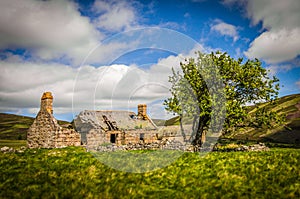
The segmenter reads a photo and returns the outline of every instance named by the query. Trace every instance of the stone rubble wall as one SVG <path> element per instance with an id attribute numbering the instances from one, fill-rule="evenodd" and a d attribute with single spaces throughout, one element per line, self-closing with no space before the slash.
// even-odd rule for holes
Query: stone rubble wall
<path id="1" fill-rule="evenodd" d="M 264 143 L 260 143 L 251 145 L 241 145 L 232 143 L 224 146 L 223 146 L 220 144 L 216 144 L 213 149 L 213 151 L 229 152 L 234 151 L 267 151 L 269 150 L 269 146 L 268 148 Z"/>
<path id="2" fill-rule="evenodd" d="M 140 129 L 136 130 L 120 131 L 104 131 L 93 129 L 86 134 L 86 144 L 87 148 L 94 148 L 100 145 L 106 144 L 110 144 L 110 138 L 111 134 L 115 134 L 116 135 L 115 139 L 115 144 L 118 145 L 122 145 L 130 143 L 137 143 L 141 141 L 141 134 L 143 134 L 143 139 L 144 143 L 153 143 L 151 142 L 157 141 L 157 132 L 154 130 L 144 130 Z"/>
<path id="3" fill-rule="evenodd" d="M 108 142 L 107 138 L 104 133 L 103 134 L 101 130 L 99 131 L 93 129 L 91 130 L 90 131 L 90 132 L 86 134 L 86 143 L 85 143 L 87 148 L 94 148 L 100 145 Z"/>
<path id="4" fill-rule="evenodd" d="M 170 140 L 172 141 L 157 141 L 150 143 L 145 143 L 141 142 L 128 144 L 122 145 L 108 144 L 110 145 L 101 145 L 97 147 L 92 149 L 93 148 L 87 149 L 90 151 L 109 152 L 118 151 L 137 150 L 176 150 L 189 152 L 193 152 L 194 150 L 193 146 L 192 145 L 183 143 L 175 140 Z"/>
<path id="5" fill-rule="evenodd" d="M 56 137 L 55 142 L 56 148 L 60 148 L 70 146 L 79 146 L 81 145 L 80 138 L 80 134 L 78 133 L 73 129 L 71 129 L 61 128 L 60 130 L 56 132 Z"/>
<path id="6" fill-rule="evenodd" d="M 167 127 L 162 127 L 156 130 L 136 129 L 132 130 L 114 131 L 104 131 L 100 129 L 91 129 L 86 135 L 86 140 L 85 145 L 86 143 L 87 148 L 95 148 L 101 145 L 107 145 L 111 144 L 110 139 L 111 134 L 116 134 L 116 140 L 115 145 L 119 146 L 121 145 L 136 144 L 141 142 L 147 144 L 154 143 L 158 141 L 166 141 L 185 142 L 181 134 L 181 130 L 179 126 L 169 126 Z M 186 131 L 192 127 L 188 126 L 184 128 Z"/>
<path id="7" fill-rule="evenodd" d="M 110 145 L 100 145 L 97 147 L 92 149 L 88 149 L 89 151 L 108 152 L 120 151 L 135 150 L 176 150 L 188 152 L 212 152 L 210 151 L 227 152 L 238 151 L 249 152 L 253 151 L 256 152 L 267 151 L 270 149 L 263 143 L 261 143 L 248 146 L 244 145 L 241 145 L 237 147 L 233 148 L 222 148 L 218 147 L 218 144 L 217 144 L 210 146 L 198 148 L 199 147 L 194 146 L 189 143 L 182 142 L 175 140 L 163 140 L 161 141 L 157 141 L 150 143 L 145 143 L 141 142 L 122 145 L 108 144 Z"/>
<path id="8" fill-rule="evenodd" d="M 41 109 L 38 114 L 34 122 L 28 131 L 27 136 L 27 144 L 29 148 L 58 148 L 70 146 L 80 146 L 81 144 L 80 138 L 80 134 L 75 131 L 76 130 L 71 129 L 63 128 L 58 124 L 56 119 L 54 118 L 52 114 L 45 110 Z"/>
<path id="9" fill-rule="evenodd" d="M 125 137 L 124 144 L 133 143 L 139 143 L 141 140 L 141 136 L 142 134 L 143 142 L 146 143 L 151 143 L 155 141 L 157 141 L 157 131 L 155 130 L 150 130 L 136 129 L 138 130 L 134 130 L 126 131 L 125 133 Z"/>

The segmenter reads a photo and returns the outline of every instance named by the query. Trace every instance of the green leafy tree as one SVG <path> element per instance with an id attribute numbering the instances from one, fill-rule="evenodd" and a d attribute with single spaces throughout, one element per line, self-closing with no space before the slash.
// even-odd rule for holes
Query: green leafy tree
<path id="1" fill-rule="evenodd" d="M 193 127 L 191 137 L 193 145 L 201 146 L 205 141 L 206 134 L 209 130 L 213 133 L 226 133 L 236 130 L 236 128 L 252 126 L 261 127 L 265 124 L 269 125 L 280 120 L 275 113 L 261 108 L 254 117 L 248 114 L 247 103 L 268 102 L 272 102 L 277 98 L 279 87 L 279 81 L 274 75 L 271 79 L 268 75 L 267 70 L 262 67 L 261 62 L 257 59 L 244 62 L 242 58 L 236 59 L 232 58 L 226 53 L 219 52 L 207 54 L 196 52 L 196 58 L 186 59 L 184 63 L 180 63 L 181 71 L 175 71 L 173 68 L 173 75 L 169 77 L 169 81 L 172 85 L 170 89 L 172 96 L 163 102 L 166 107 L 166 110 L 177 114 L 179 114 L 182 133 L 185 139 L 187 138 L 182 125 L 184 117 L 188 118 L 192 118 Z"/>

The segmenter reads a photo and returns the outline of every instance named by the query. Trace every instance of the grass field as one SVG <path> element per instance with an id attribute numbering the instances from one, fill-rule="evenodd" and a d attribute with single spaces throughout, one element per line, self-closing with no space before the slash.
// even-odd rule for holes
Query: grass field
<path id="1" fill-rule="evenodd" d="M 5 146 L 6 146 L 14 148 L 18 148 L 22 146 L 26 146 L 27 142 L 26 140 L 0 140 L 0 147 Z"/>
<path id="2" fill-rule="evenodd" d="M 169 166 L 155 171 L 144 173 L 128 173 L 115 170 L 103 164 L 83 148 L 70 147 L 63 149 L 29 149 L 22 153 L 0 154 L 0 198 L 300 198 L 300 149 L 274 149 L 264 152 L 214 152 L 202 157 L 195 153 L 185 153 Z"/>

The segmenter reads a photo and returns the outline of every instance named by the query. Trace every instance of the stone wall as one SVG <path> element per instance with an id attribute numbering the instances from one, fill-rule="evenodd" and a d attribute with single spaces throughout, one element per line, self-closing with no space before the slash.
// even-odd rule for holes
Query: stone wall
<path id="1" fill-rule="evenodd" d="M 87 148 L 94 148 L 107 142 L 107 140 L 105 134 L 104 134 L 100 131 L 98 131 L 93 129 L 88 133 L 86 135 L 86 141 L 85 143 Z"/>
<path id="2" fill-rule="evenodd" d="M 157 131 L 153 130 L 145 130 L 141 129 L 124 131 L 107 131 L 91 129 L 86 135 L 86 143 L 85 143 L 88 148 L 94 148 L 103 145 L 111 143 L 118 145 L 138 143 L 142 141 L 142 142 L 147 143 L 151 143 L 155 141 L 157 141 Z M 112 141 L 112 136 L 114 140 L 114 142 L 112 142 Z"/>
<path id="3" fill-rule="evenodd" d="M 56 132 L 56 134 L 55 147 L 58 148 L 70 146 L 80 146 L 81 144 L 80 138 L 80 134 L 78 133 L 73 129 L 71 129 L 61 128 L 60 130 Z"/>
<path id="4" fill-rule="evenodd" d="M 156 130 L 146 129 L 141 128 L 141 129 L 120 130 L 114 131 L 107 131 L 99 129 L 90 129 L 86 136 L 86 142 L 83 143 L 89 148 L 97 148 L 98 146 L 110 144 L 115 144 L 116 146 L 141 143 L 147 144 L 154 143 L 158 141 L 171 141 L 184 143 L 185 141 L 182 135 L 180 126 L 167 126 L 165 127 L 160 127 Z M 189 137 L 189 133 L 192 129 L 192 125 L 185 125 L 184 130 L 186 134 L 186 139 L 190 138 Z M 111 142 L 111 135 L 115 133 L 115 142 Z"/>
<path id="5" fill-rule="evenodd" d="M 156 130 L 152 130 L 137 129 L 135 130 L 126 131 L 125 134 L 125 138 L 123 144 L 135 143 L 139 143 L 140 141 L 145 143 L 149 143 L 153 142 L 157 140 L 157 132 Z"/>
<path id="6" fill-rule="evenodd" d="M 126 145 L 130 145 L 135 144 L 142 143 L 146 144 L 155 143 L 159 141 L 164 141 L 185 142 L 181 134 L 181 130 L 179 126 L 171 126 L 169 127 L 165 127 L 155 130 L 136 129 L 134 130 L 112 131 L 108 131 L 92 129 L 86 134 L 87 142 L 85 143 L 88 149 L 94 149 L 101 145 L 114 144 L 117 146 Z M 114 135 L 115 142 L 112 142 L 111 137 L 112 133 Z"/>
<path id="7" fill-rule="evenodd" d="M 57 121 L 52 114 L 52 100 L 53 98 L 50 92 L 46 92 L 46 94 L 44 93 L 41 100 L 41 108 L 37 116 L 27 133 L 27 144 L 29 148 L 58 148 L 70 146 L 81 146 L 81 141 L 80 134 L 73 129 L 64 128 L 59 125 Z"/>
<path id="8" fill-rule="evenodd" d="M 188 143 L 180 142 L 175 140 L 169 141 L 158 141 L 160 140 L 149 143 L 145 143 L 141 142 L 128 144 L 122 145 L 109 144 L 107 145 L 101 145 L 95 148 L 88 148 L 88 151 L 110 152 L 114 151 L 118 151 L 137 150 L 176 150 L 190 152 L 194 152 L 195 150 L 194 146 Z"/>
<path id="9" fill-rule="evenodd" d="M 80 146 L 80 134 L 74 130 L 61 127 L 57 122 L 57 120 L 47 111 L 41 110 L 38 114 L 34 122 L 29 129 L 27 135 L 27 143 L 29 148 L 58 148 L 70 146 Z"/>

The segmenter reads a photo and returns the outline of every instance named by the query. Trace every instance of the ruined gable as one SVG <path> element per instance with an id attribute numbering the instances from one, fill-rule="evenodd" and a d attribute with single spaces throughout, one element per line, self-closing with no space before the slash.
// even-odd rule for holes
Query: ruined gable
<path id="1" fill-rule="evenodd" d="M 129 143 L 148 142 L 152 142 L 157 139 L 156 132 L 157 134 L 157 128 L 151 119 L 147 115 L 147 106 L 144 104 L 138 106 L 138 113 L 136 114 L 130 111 L 114 111 L 110 110 L 106 111 L 90 111 L 86 110 L 81 112 L 75 119 L 74 122 L 76 130 L 81 134 L 82 142 L 86 144 L 89 147 L 93 146 L 97 146 L 106 143 L 114 143 L 120 145 Z"/>
<path id="2" fill-rule="evenodd" d="M 52 109 L 53 97 L 51 92 L 45 92 L 42 96 L 41 101 L 41 105 L 40 110 L 35 119 L 33 123 L 29 129 L 27 135 L 27 143 L 29 148 L 58 148 L 70 146 L 78 146 L 81 144 L 80 139 L 80 134 L 73 129 L 64 128 L 59 125 L 57 121 L 52 114 L 53 114 L 53 107 Z"/>

